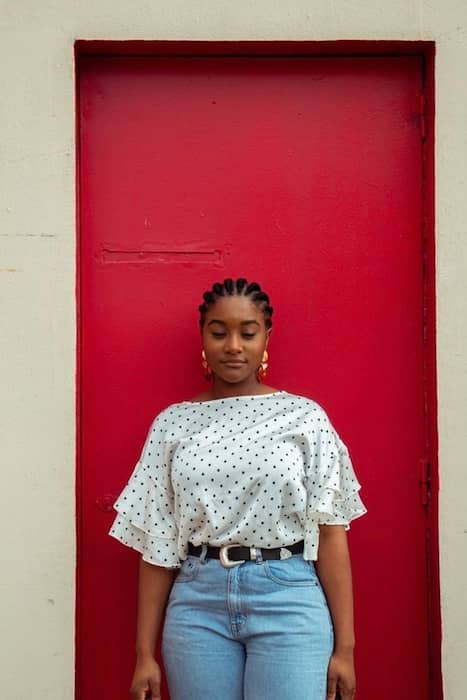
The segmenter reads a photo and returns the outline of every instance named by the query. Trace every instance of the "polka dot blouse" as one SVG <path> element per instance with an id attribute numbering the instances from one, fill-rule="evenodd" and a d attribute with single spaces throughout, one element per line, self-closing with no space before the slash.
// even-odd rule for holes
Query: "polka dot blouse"
<path id="1" fill-rule="evenodd" d="M 182 402 L 170 405 L 157 416 L 151 426 L 140 458 L 127 484 L 114 505 L 117 514 L 109 534 L 142 553 L 144 561 L 166 567 L 178 567 L 187 554 L 189 540 L 196 546 L 205 543 L 218 546 L 232 543 L 269 548 L 285 546 L 304 539 L 304 559 L 317 560 L 319 524 L 343 524 L 348 529 L 350 521 L 367 512 L 358 494 L 360 489 L 346 447 L 332 426 L 324 410 L 311 399 L 281 390 L 269 394 L 231 397 L 200 402 Z"/>

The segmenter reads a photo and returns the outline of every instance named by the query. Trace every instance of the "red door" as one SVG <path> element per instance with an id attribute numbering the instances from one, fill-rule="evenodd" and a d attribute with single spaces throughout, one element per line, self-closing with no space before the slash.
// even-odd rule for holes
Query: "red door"
<path id="1" fill-rule="evenodd" d="M 203 388 L 196 310 L 204 290 L 228 275 L 258 279 L 271 295 L 275 322 L 270 351 L 270 384 L 313 397 L 324 406 L 350 449 L 369 514 L 352 525 L 350 538 L 354 566 L 359 700 L 426 700 L 429 696 L 425 513 L 420 496 L 420 461 L 425 455 L 423 386 L 422 171 L 421 139 L 413 108 L 421 88 L 421 63 L 418 57 L 354 58 L 226 58 L 86 57 L 80 62 L 80 302 L 81 422 L 79 564 L 78 692 L 79 700 L 126 699 L 133 667 L 137 555 L 106 536 L 114 516 L 108 505 L 122 489 L 139 454 L 150 421 L 166 404 L 192 396 Z"/>

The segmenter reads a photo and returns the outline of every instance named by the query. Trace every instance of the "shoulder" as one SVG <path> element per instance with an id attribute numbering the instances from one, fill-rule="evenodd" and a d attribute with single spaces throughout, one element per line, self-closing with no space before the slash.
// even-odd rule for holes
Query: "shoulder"
<path id="1" fill-rule="evenodd" d="M 287 411 L 294 414 L 300 424 L 307 430 L 312 429 L 313 432 L 336 433 L 336 430 L 326 409 L 318 402 L 310 397 L 299 394 L 287 393 L 287 402 L 285 408 Z"/>
<path id="2" fill-rule="evenodd" d="M 289 392 L 285 392 L 285 396 L 290 406 L 300 408 L 307 412 L 311 414 L 316 414 L 320 416 L 327 417 L 327 414 L 324 408 L 315 400 L 307 396 L 293 393 Z"/>
<path id="3" fill-rule="evenodd" d="M 340 449 L 347 449 L 344 439 L 342 438 L 341 427 L 336 425 L 326 409 L 319 403 L 311 398 L 299 395 L 293 395 L 296 401 L 300 403 L 304 407 L 303 416 L 303 422 L 308 428 L 312 428 L 317 435 L 335 445 Z"/>
<path id="4" fill-rule="evenodd" d="M 172 425 L 180 421 L 187 412 L 190 406 L 189 402 L 182 401 L 170 404 L 157 413 L 150 424 L 150 431 L 161 431 L 163 432 Z"/>

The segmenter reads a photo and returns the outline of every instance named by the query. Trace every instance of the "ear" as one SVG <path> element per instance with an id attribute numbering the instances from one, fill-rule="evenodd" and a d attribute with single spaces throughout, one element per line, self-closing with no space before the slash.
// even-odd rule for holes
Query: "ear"
<path id="1" fill-rule="evenodd" d="M 266 338 L 265 345 L 265 349 L 267 349 L 270 338 L 272 332 L 272 328 L 269 328 L 266 332 Z"/>

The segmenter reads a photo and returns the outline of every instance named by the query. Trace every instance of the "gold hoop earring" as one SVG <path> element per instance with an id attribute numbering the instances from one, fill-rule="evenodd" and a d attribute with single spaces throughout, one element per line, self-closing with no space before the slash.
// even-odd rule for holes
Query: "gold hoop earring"
<path id="1" fill-rule="evenodd" d="M 213 371 L 211 367 L 209 366 L 207 361 L 206 356 L 204 349 L 202 351 L 202 366 L 204 371 L 204 375 L 207 381 L 210 381 L 213 377 Z"/>
<path id="2" fill-rule="evenodd" d="M 267 372 L 268 364 L 268 354 L 266 350 L 263 353 L 262 360 L 260 365 L 257 370 L 257 378 L 259 382 L 262 382 L 266 376 Z"/>

